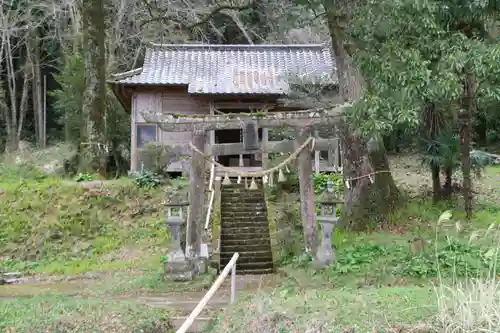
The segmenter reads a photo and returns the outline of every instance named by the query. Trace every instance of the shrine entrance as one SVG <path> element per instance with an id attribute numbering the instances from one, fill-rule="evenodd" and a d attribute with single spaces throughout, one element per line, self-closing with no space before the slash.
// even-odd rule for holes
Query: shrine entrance
<path id="1" fill-rule="evenodd" d="M 168 132 L 192 132 L 192 140 L 185 148 L 190 148 L 189 197 L 189 212 L 187 217 L 186 252 L 180 267 L 185 270 L 199 272 L 198 263 L 202 262 L 202 239 L 204 224 L 199 221 L 209 221 L 214 200 L 219 200 L 221 222 L 217 250 L 220 256 L 220 262 L 225 263 L 232 253 L 239 253 L 249 265 L 245 267 L 247 274 L 258 274 L 269 273 L 274 267 L 272 256 L 257 260 L 253 257 L 254 251 L 271 253 L 270 233 L 268 228 L 267 213 L 264 186 L 274 185 L 274 178 L 279 182 L 284 182 L 287 165 L 293 163 L 297 166 L 300 189 L 301 215 L 303 224 L 306 252 L 315 248 L 317 231 L 315 195 L 313 177 L 313 164 L 317 166 L 317 172 L 320 173 L 319 163 L 320 151 L 334 151 L 340 147 L 338 137 L 322 138 L 318 135 L 318 127 L 332 126 L 334 136 L 337 132 L 336 126 L 344 113 L 344 108 L 351 106 L 347 103 L 332 108 L 291 111 L 232 113 L 217 112 L 217 114 L 199 116 L 193 115 L 162 114 L 147 115 L 146 121 L 158 124 L 161 130 Z M 293 139 L 285 139 L 277 141 L 268 141 L 268 129 L 292 127 L 295 134 Z M 287 158 L 271 168 L 267 158 L 269 153 L 280 153 Z M 257 222 L 262 233 L 242 232 L 240 228 L 254 227 Z M 207 170 L 209 170 L 208 187 L 210 194 L 206 205 L 207 196 L 205 190 L 207 182 Z M 233 238 L 220 237 L 224 232 Z M 254 163 L 262 164 L 262 167 L 252 167 Z M 217 191 L 220 199 L 215 198 Z M 204 218 L 205 206 L 207 211 Z M 264 268 L 259 266 L 263 262 Z M 243 157 L 247 157 L 247 163 Z M 239 264 L 240 270 L 243 264 Z"/>
<path id="2" fill-rule="evenodd" d="M 221 164 L 228 167 L 262 167 L 262 154 L 256 153 L 257 154 L 225 155 L 221 155 L 217 156 L 217 161 Z M 241 129 L 226 129 L 222 130 L 215 130 L 215 144 L 228 144 L 241 143 L 243 142 Z M 258 128 L 258 136 L 259 144 L 262 140 L 262 128 Z"/>

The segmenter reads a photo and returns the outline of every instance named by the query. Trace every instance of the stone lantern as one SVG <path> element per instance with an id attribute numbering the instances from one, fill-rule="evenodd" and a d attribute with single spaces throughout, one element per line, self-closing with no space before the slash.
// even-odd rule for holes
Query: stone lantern
<path id="1" fill-rule="evenodd" d="M 317 250 L 317 254 L 319 265 L 324 267 L 336 261 L 335 254 L 332 247 L 332 234 L 335 226 L 339 220 L 339 216 L 337 216 L 337 208 L 339 204 L 343 204 L 343 201 L 338 200 L 333 193 L 333 181 L 328 178 L 327 186 L 327 190 L 317 202 L 320 204 L 320 213 L 316 216 L 316 220 L 320 223 L 322 232 L 321 242 Z"/>
<path id="2" fill-rule="evenodd" d="M 193 279 L 194 273 L 191 263 L 186 258 L 181 246 L 180 240 L 181 228 L 182 224 L 186 223 L 186 219 L 183 212 L 185 207 L 189 206 L 189 202 L 173 197 L 170 202 L 166 204 L 167 214 L 166 219 L 166 223 L 170 230 L 173 239 L 170 245 L 167 253 L 167 257 L 164 263 L 165 265 L 165 279 L 177 281 L 187 281 Z"/>

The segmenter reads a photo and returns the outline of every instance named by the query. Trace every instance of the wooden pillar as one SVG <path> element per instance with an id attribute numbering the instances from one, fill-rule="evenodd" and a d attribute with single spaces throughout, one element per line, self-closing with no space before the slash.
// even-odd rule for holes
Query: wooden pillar
<path id="1" fill-rule="evenodd" d="M 137 171 L 137 129 L 136 124 L 137 96 L 134 94 L 132 98 L 132 102 L 131 123 L 131 146 L 130 171 L 134 172 Z"/>
<path id="2" fill-rule="evenodd" d="M 301 214 L 304 232 L 305 248 L 308 253 L 315 250 L 317 229 L 316 222 L 316 216 L 314 196 L 314 187 L 312 175 L 313 174 L 312 159 L 312 154 L 310 150 L 310 145 L 300 152 L 297 159 L 300 187 Z M 307 127 L 302 129 L 297 137 L 297 147 L 303 144 L 310 136 L 312 132 L 312 127 Z"/>
<path id="3" fill-rule="evenodd" d="M 190 186 L 189 193 L 189 207 L 190 211 L 186 227 L 186 258 L 190 261 L 196 264 L 200 261 L 201 239 L 203 231 L 203 218 L 204 194 L 205 159 L 202 155 L 195 151 L 192 151 L 191 156 L 189 186 Z M 205 131 L 201 132 L 193 132 L 193 144 L 199 151 L 203 152 L 205 147 L 206 138 L 207 136 Z"/>
<path id="4" fill-rule="evenodd" d="M 210 138 L 209 139 L 209 143 L 210 149 L 216 143 L 215 136 L 215 130 L 210 130 L 209 133 Z M 210 105 L 210 115 L 213 116 L 215 115 L 215 107 L 212 102 Z M 215 161 L 218 161 L 218 156 L 214 157 Z"/>
<path id="5" fill-rule="evenodd" d="M 267 128 L 262 128 L 262 138 L 261 145 L 262 166 L 264 170 L 267 170 L 269 168 L 268 159 L 268 153 L 266 153 L 262 152 L 267 147 L 268 139 L 268 135 L 269 129 Z"/>

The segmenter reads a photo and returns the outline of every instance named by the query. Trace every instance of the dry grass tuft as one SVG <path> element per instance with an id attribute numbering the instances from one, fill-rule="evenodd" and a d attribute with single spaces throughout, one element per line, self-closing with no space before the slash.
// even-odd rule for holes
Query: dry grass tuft
<path id="1" fill-rule="evenodd" d="M 442 283 L 436 288 L 436 293 L 438 305 L 437 324 L 437 331 L 445 333 L 495 333 L 500 332 L 500 284 L 493 275 L 491 278 L 475 279 L 471 279 L 464 282 L 458 282 L 450 286 Z"/>

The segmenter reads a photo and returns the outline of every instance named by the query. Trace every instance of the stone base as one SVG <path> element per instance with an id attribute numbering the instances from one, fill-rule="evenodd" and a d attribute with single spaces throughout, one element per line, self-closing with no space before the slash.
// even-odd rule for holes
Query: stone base
<path id="1" fill-rule="evenodd" d="M 197 274 L 202 275 L 207 274 L 208 270 L 208 259 L 204 258 L 200 258 L 198 259 L 193 261 L 192 265 L 194 269 Z"/>
<path id="2" fill-rule="evenodd" d="M 189 281 L 193 279 L 195 275 L 195 270 L 193 266 L 185 257 L 181 249 L 180 248 L 167 254 L 167 259 L 164 263 L 164 277 L 166 280 L 181 281 Z"/>
<path id="3" fill-rule="evenodd" d="M 316 269 L 323 269 L 336 262 L 336 258 L 335 253 L 331 245 L 331 240 L 329 239 L 324 239 L 321 245 L 317 248 L 316 255 L 314 259 L 313 264 Z"/>
<path id="4" fill-rule="evenodd" d="M 195 276 L 193 271 L 191 270 L 192 271 L 180 272 L 174 273 L 176 272 L 165 273 L 164 277 L 166 281 L 167 280 L 178 282 L 182 282 L 191 281 L 193 280 Z"/>

